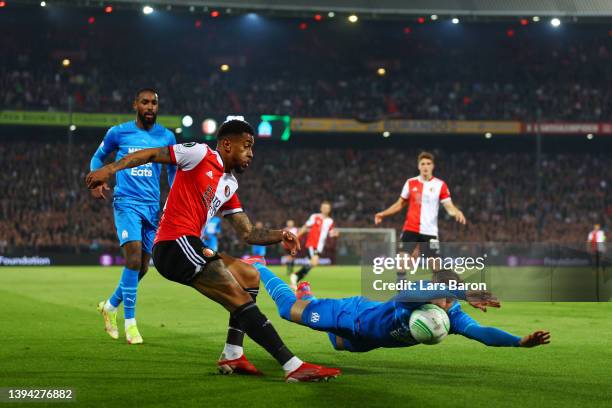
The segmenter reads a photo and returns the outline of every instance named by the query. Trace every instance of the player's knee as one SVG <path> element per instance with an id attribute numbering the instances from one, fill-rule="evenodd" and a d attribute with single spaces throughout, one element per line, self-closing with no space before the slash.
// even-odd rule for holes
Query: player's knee
<path id="1" fill-rule="evenodd" d="M 244 281 L 246 287 L 251 288 L 255 288 L 259 287 L 260 281 L 260 275 L 258 270 L 252 265 L 245 265 L 242 269 L 242 274 Z"/>
<path id="2" fill-rule="evenodd" d="M 126 261 L 126 267 L 132 270 L 139 271 L 141 271 L 142 261 L 141 263 L 141 258 L 140 254 L 131 254 L 127 256 Z"/>

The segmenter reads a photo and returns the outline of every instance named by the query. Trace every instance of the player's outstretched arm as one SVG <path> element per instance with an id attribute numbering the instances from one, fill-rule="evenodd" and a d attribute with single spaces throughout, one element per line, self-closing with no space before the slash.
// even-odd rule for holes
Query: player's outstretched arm
<path id="1" fill-rule="evenodd" d="M 170 154 L 170 147 L 167 146 L 159 148 L 144 149 L 127 155 L 115 162 L 109 164 L 95 171 L 90 172 L 86 177 L 86 183 L 89 189 L 93 189 L 107 182 L 113 174 L 121 170 L 128 168 L 136 167 L 140 165 L 152 162 L 167 164 L 173 164 L 171 155 Z"/>
<path id="2" fill-rule="evenodd" d="M 300 247 L 299 241 L 295 235 L 286 230 L 274 230 L 263 228 L 254 228 L 248 216 L 243 212 L 232 214 L 225 217 L 234 228 L 245 243 L 252 245 L 268 245 L 275 244 L 282 242 L 286 249 L 290 251 L 291 255 L 296 255 Z"/>
<path id="3" fill-rule="evenodd" d="M 393 215 L 401 211 L 407 204 L 407 200 L 401 197 L 396 201 L 396 202 L 386 209 L 380 212 L 376 213 L 374 219 L 375 225 L 380 224 L 385 217 Z"/>
<path id="4" fill-rule="evenodd" d="M 449 310 L 449 316 L 451 323 L 451 331 L 489 346 L 500 347 L 533 347 L 550 343 L 550 333 L 543 331 L 537 331 L 527 336 L 521 338 L 513 335 L 498 328 L 481 326 L 477 321 L 461 310 Z"/>
<path id="5" fill-rule="evenodd" d="M 522 338 L 519 343 L 520 347 L 524 347 L 528 348 L 535 347 L 541 345 L 550 344 L 550 332 L 544 331 L 537 331 L 533 333 Z"/>
<path id="6" fill-rule="evenodd" d="M 448 200 L 443 202 L 443 205 L 447 213 L 452 217 L 454 217 L 457 222 L 464 225 L 466 224 L 466 219 L 462 211 L 457 208 L 453 203 L 452 200 L 448 199 Z"/>

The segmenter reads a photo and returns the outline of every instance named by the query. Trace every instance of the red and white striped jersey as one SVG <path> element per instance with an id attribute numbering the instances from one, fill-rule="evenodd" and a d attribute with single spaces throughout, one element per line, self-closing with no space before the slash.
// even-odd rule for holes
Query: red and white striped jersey
<path id="1" fill-rule="evenodd" d="M 170 150 L 172 162 L 177 165 L 177 172 L 167 200 L 155 239 L 155 243 L 162 241 L 173 240 L 185 235 L 199 237 L 203 227 L 219 210 L 223 216 L 244 211 L 236 193 L 239 184 L 232 173 L 225 173 L 222 159 L 218 153 L 204 144 L 190 143 L 171 145 Z"/>
<path id="2" fill-rule="evenodd" d="M 310 216 L 306 223 L 306 226 L 310 227 L 306 243 L 306 248 L 314 248 L 320 253 L 323 251 L 327 237 L 334 227 L 334 220 L 330 217 L 325 217 L 320 213 L 315 213 Z"/>
<path id="3" fill-rule="evenodd" d="M 408 200 L 408 208 L 404 225 L 402 231 L 410 231 L 425 235 L 438 236 L 438 220 L 439 204 L 451 200 L 449 189 L 444 181 L 433 177 L 428 181 L 423 180 L 420 176 L 416 176 L 407 180 L 402 189 L 401 196 L 403 199 Z"/>
<path id="4" fill-rule="evenodd" d="M 602 252 L 603 252 L 604 245 L 603 245 L 606 241 L 606 237 L 604 231 L 602 230 L 596 230 L 598 231 L 592 230 L 588 235 L 588 242 L 590 243 L 592 251 L 593 250 L 598 250 Z"/>

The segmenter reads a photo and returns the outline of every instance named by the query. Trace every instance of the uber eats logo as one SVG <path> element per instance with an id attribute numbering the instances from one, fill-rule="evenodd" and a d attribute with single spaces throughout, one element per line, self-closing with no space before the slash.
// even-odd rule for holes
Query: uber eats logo
<path id="1" fill-rule="evenodd" d="M 139 167 L 131 168 L 129 171 L 131 176 L 140 177 L 152 177 L 153 175 L 153 170 L 152 172 L 153 164 L 151 163 L 146 163 L 146 164 L 138 166 Z M 128 154 L 130 154 L 140 150 L 142 150 L 142 148 L 128 148 Z"/>

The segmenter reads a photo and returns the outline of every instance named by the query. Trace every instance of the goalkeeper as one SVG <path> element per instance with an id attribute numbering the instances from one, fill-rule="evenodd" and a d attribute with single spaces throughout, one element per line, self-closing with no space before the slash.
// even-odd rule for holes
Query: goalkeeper
<path id="1" fill-rule="evenodd" d="M 450 321 L 450 334 L 459 334 L 489 346 L 522 347 L 532 347 L 550 343 L 550 333 L 546 331 L 537 331 L 521 338 L 496 328 L 482 326 L 463 311 L 457 299 L 467 300 L 471 305 L 486 312 L 486 306 L 499 307 L 499 303 L 490 293 L 481 291 L 417 290 L 404 291 L 387 302 L 372 301 L 360 296 L 340 299 L 317 299 L 312 294 L 308 283 L 303 281 L 295 292 L 269 269 L 264 265 L 265 260 L 252 258 L 251 262 L 259 272 L 265 288 L 276 304 L 280 315 L 284 319 L 307 326 L 315 330 L 327 332 L 333 347 L 337 350 L 346 350 L 352 352 L 364 352 L 378 348 L 409 347 L 419 343 L 410 335 L 409 321 L 412 311 L 426 303 L 433 303 L 445 309 Z M 441 271 L 434 274 L 433 281 L 439 283 L 454 280 L 460 281 L 458 275 L 451 271 Z"/>

